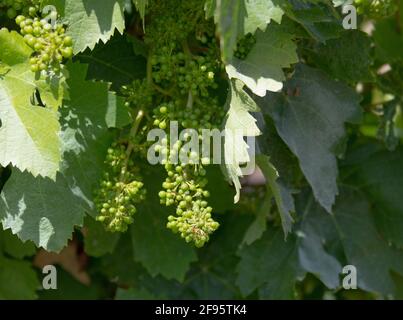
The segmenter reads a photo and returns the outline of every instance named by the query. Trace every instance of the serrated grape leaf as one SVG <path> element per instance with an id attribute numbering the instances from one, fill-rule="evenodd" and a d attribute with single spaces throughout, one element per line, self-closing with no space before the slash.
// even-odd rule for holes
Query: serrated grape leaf
<path id="1" fill-rule="evenodd" d="M 231 82 L 231 88 L 228 101 L 229 109 L 226 116 L 225 126 L 224 158 L 226 171 L 229 178 L 235 186 L 236 192 L 234 199 L 235 203 L 239 201 L 241 185 L 239 180 L 239 176 L 243 176 L 243 172 L 240 166 L 246 163 L 250 163 L 251 159 L 248 150 L 251 147 L 244 141 L 244 137 L 253 137 L 260 135 L 260 131 L 256 124 L 256 119 L 252 116 L 250 112 L 255 112 L 259 110 L 256 104 L 250 96 L 243 89 L 244 85 L 241 81 L 236 80 Z"/>
<path id="2" fill-rule="evenodd" d="M 122 85 L 126 85 L 132 82 L 133 80 L 143 78 L 146 76 L 146 59 L 140 55 L 134 53 L 134 45 L 129 41 L 125 35 L 115 34 L 106 44 L 100 43 L 96 45 L 93 51 L 87 50 L 77 57 L 80 61 L 88 64 L 88 70 L 87 79 L 93 79 L 112 83 L 112 89 L 118 91 Z"/>
<path id="3" fill-rule="evenodd" d="M 57 113 L 53 110 L 32 105 L 31 98 L 35 90 L 34 75 L 29 68 L 28 59 L 32 52 L 30 48 L 25 44 L 23 37 L 15 32 L 9 32 L 5 30 L 0 30 L 0 44 L 5 47 L 0 52 L 0 59 L 10 67 L 5 75 L 0 76 L 0 118 L 1 122 L 0 131 L 0 164 L 4 167 L 11 164 L 23 171 L 27 170 L 35 176 L 46 176 L 54 179 L 59 168 L 60 156 L 60 143 L 58 135 L 60 130 Z M 10 50 L 15 47 L 15 51 Z"/>
<path id="4" fill-rule="evenodd" d="M 21 259 L 27 256 L 31 256 L 35 254 L 36 250 L 34 243 L 30 241 L 23 243 L 17 236 L 13 235 L 10 230 L 0 230 L 0 252 L 2 251 L 10 256 L 15 257 L 13 258 Z"/>
<path id="5" fill-rule="evenodd" d="M 66 180 L 59 172 L 55 181 L 48 178 L 38 177 L 34 178 L 29 174 L 14 170 L 10 178 L 3 189 L 0 198 L 0 215 L 4 230 L 9 228 L 23 241 L 32 240 L 38 247 L 42 247 L 50 251 L 60 251 L 71 237 L 75 225 L 82 225 L 84 211 L 79 201 L 77 196 L 72 193 Z"/>
<path id="6" fill-rule="evenodd" d="M 348 264 L 355 266 L 357 270 L 358 287 L 365 290 L 394 296 L 396 288 L 390 271 L 401 272 L 403 265 L 403 252 L 388 245 L 382 238 L 376 229 L 369 203 L 363 195 L 353 189 L 347 187 L 342 190 L 331 216 L 308 194 L 302 193 L 298 198 L 297 210 L 301 220 L 296 235 L 284 242 L 280 230 L 268 229 L 261 239 L 248 246 L 243 247 L 239 253 L 241 260 L 237 268 L 238 274 L 237 282 L 243 294 L 247 295 L 258 289 L 261 298 L 293 298 L 295 284 L 307 271 L 315 274 L 329 288 L 335 289 L 341 285 L 339 276 L 343 265 Z"/>
<path id="7" fill-rule="evenodd" d="M 23 240 L 29 239 L 49 251 L 59 251 L 65 246 L 73 231 L 75 225 L 82 225 L 85 212 L 94 213 L 92 199 L 94 187 L 96 187 L 103 171 L 103 163 L 107 149 L 111 142 L 113 136 L 107 130 L 106 116 L 112 94 L 108 90 L 108 84 L 85 81 L 86 65 L 77 63 L 67 65 L 70 75 L 68 82 L 70 90 L 70 98 L 60 110 L 62 117 L 62 131 L 61 135 L 62 143 L 63 159 L 61 170 L 55 182 L 49 179 L 35 178 L 31 175 L 15 171 L 5 186 L 0 198 L 0 211 L 4 228 L 10 228 Z"/>
<path id="8" fill-rule="evenodd" d="M 253 33 L 258 29 L 265 31 L 268 24 L 273 20 L 280 24 L 283 16 L 284 12 L 281 8 L 281 6 L 277 5 L 278 1 L 266 0 L 245 0 L 247 15 L 245 21 L 244 34 Z"/>
<path id="9" fill-rule="evenodd" d="M 258 155 L 256 161 L 259 167 L 262 171 L 266 179 L 267 187 L 269 188 L 273 195 L 277 205 L 277 208 L 280 214 L 283 230 L 286 237 L 291 230 L 293 222 L 293 219 L 290 213 L 295 211 L 294 202 L 291 194 L 277 181 L 279 177 L 279 173 L 270 161 L 269 157 L 262 155 Z"/>
<path id="10" fill-rule="evenodd" d="M 0 300 L 13 300 L 17 299 L 22 300 L 31 300 L 37 298 L 36 291 L 39 285 L 39 282 L 37 278 L 36 273 L 31 267 L 29 262 L 5 258 L 0 255 Z"/>
<path id="11" fill-rule="evenodd" d="M 293 64 L 298 62 L 298 57 L 296 51 L 297 47 L 293 41 L 293 35 L 284 31 L 280 26 L 272 25 L 267 28 L 266 32 L 256 31 L 256 43 L 251 51 L 245 60 L 233 58 L 230 64 L 226 66 L 226 70 L 230 78 L 236 78 L 242 81 L 257 95 L 262 97 L 265 96 L 267 91 L 271 91 L 276 92 L 282 89 L 285 78 L 282 68 L 288 68 Z"/>
<path id="12" fill-rule="evenodd" d="M 345 134 L 344 124 L 348 122 L 356 122 L 360 119 L 361 111 L 359 104 L 359 96 L 350 88 L 341 83 L 332 80 L 320 71 L 301 64 L 296 67 L 295 75 L 286 83 L 283 93 L 273 93 L 268 95 L 261 101 L 263 109 L 272 116 L 279 134 L 293 152 L 299 159 L 301 168 L 305 176 L 312 187 L 316 198 L 326 210 L 330 212 L 338 191 L 336 183 L 338 172 L 336 157 L 334 153 Z"/>
<path id="13" fill-rule="evenodd" d="M 147 198 L 144 203 L 139 204 L 137 212 L 131 230 L 133 249 L 133 254 L 135 261 L 140 262 L 147 270 L 151 276 L 161 275 L 167 279 L 175 279 L 183 282 L 186 273 L 190 267 L 190 263 L 197 259 L 194 248 L 188 244 L 177 234 L 173 234 L 172 231 L 166 228 L 167 218 L 172 208 L 162 206 L 159 202 L 158 191 L 160 190 L 163 180 L 163 176 L 160 171 L 153 170 L 147 167 L 147 171 L 144 170 L 143 177 L 147 194 Z"/>
<path id="14" fill-rule="evenodd" d="M 83 51 L 87 48 L 93 49 L 99 41 L 106 42 L 110 39 L 116 30 L 120 33 L 123 33 L 125 27 L 124 18 L 124 0 L 63 0 L 61 5 L 60 1 L 49 1 L 56 5 L 59 13 L 68 26 L 67 30 L 67 34 L 73 38 L 73 49 L 75 54 Z"/>
<path id="15" fill-rule="evenodd" d="M 120 233 L 112 233 L 107 231 L 102 223 L 96 221 L 91 217 L 86 217 L 84 222 L 85 232 L 84 244 L 85 248 L 85 252 L 89 255 L 95 257 L 99 257 L 104 255 L 108 253 L 112 253 L 115 249 L 120 237 Z"/>
<path id="16" fill-rule="evenodd" d="M 223 62 L 228 62 L 232 57 L 239 37 L 243 36 L 245 32 L 244 26 L 245 18 L 247 14 L 244 0 L 239 1 L 229 0 L 216 0 L 216 7 L 214 15 L 214 20 L 217 26 L 216 30 L 218 38 L 220 39 L 220 44 L 222 55 Z"/>

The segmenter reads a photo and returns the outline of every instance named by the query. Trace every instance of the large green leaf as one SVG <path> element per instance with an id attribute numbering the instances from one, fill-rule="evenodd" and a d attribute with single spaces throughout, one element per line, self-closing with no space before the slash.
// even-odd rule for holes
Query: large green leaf
<path id="1" fill-rule="evenodd" d="M 330 212 L 338 191 L 336 181 L 338 174 L 338 168 L 335 154 L 345 135 L 344 126 L 346 122 L 356 122 L 360 117 L 359 97 L 351 88 L 330 79 L 322 72 L 303 65 L 298 65 L 292 78 L 286 83 L 283 93 L 269 94 L 262 102 L 262 108 L 273 117 L 278 133 L 298 158 L 302 170 L 312 187 L 317 200 Z"/>
<path id="2" fill-rule="evenodd" d="M 82 225 L 85 211 L 93 213 L 92 193 L 101 176 L 106 149 L 110 145 L 112 136 L 107 130 L 107 123 L 106 119 L 112 94 L 108 90 L 108 84 L 85 81 L 86 66 L 77 63 L 68 65 L 70 76 L 68 83 L 70 90 L 70 98 L 61 110 L 62 118 L 62 143 L 63 159 L 61 171 L 58 175 L 56 181 L 43 178 L 36 179 L 31 175 L 15 171 L 4 188 L 0 200 L 0 212 L 4 228 L 10 228 L 23 240 L 30 240 L 50 251 L 59 251 L 65 246 L 73 231 L 75 225 Z"/>
<path id="3" fill-rule="evenodd" d="M 29 240 L 33 241 L 37 245 L 52 251 L 59 251 L 67 244 L 67 240 L 71 238 L 74 226 L 82 224 L 84 212 L 78 197 L 72 192 L 65 178 L 59 173 L 55 181 L 45 178 L 38 177 L 34 178 L 29 174 L 15 170 L 5 186 L 1 194 L 0 201 L 0 216 L 4 229 L 10 229 L 23 241 Z"/>
<path id="4" fill-rule="evenodd" d="M 73 38 L 73 45 L 74 53 L 82 52 L 87 48 L 93 49 L 99 41 L 106 42 L 110 39 L 116 30 L 120 33 L 123 33 L 125 27 L 124 18 L 124 0 L 65 0 L 61 1 L 53 0 L 48 2 L 55 4 L 59 12 L 68 24 L 67 34 Z"/>
<path id="5" fill-rule="evenodd" d="M 57 113 L 53 110 L 32 105 L 31 100 L 35 90 L 34 74 L 29 69 L 28 59 L 32 51 L 25 43 L 23 37 L 17 33 L 0 30 L 0 44 L 5 47 L 0 52 L 0 60 L 9 65 L 9 70 L 4 75 L 0 76 L 0 150 L 0 165 L 5 166 L 11 164 L 23 171 L 27 170 L 35 176 L 46 176 L 54 179 L 59 168 L 60 156 L 60 143 L 58 135 L 60 130 Z"/>
<path id="6" fill-rule="evenodd" d="M 296 233 L 297 237 L 293 236 L 284 242 L 280 230 L 268 229 L 261 239 L 248 246 L 243 247 L 239 252 L 241 260 L 237 268 L 238 272 L 237 282 L 243 294 L 248 295 L 258 289 L 261 298 L 294 298 L 294 288 L 297 281 L 303 278 L 306 272 L 314 273 L 328 288 L 336 289 L 341 286 L 340 274 L 343 266 L 348 264 L 356 267 L 357 271 L 358 287 L 364 290 L 393 296 L 397 291 L 390 271 L 401 273 L 403 269 L 403 251 L 395 249 L 384 240 L 376 229 L 369 203 L 362 194 L 350 188 L 344 188 L 340 195 L 334 209 L 334 213 L 330 215 L 318 204 L 314 200 L 312 196 L 304 192 L 298 198 L 297 210 L 300 220 Z"/>
<path id="7" fill-rule="evenodd" d="M 280 24 L 283 16 L 284 12 L 278 4 L 277 6 L 278 0 L 245 0 L 247 15 L 245 19 L 245 25 L 244 30 L 245 34 L 250 33 L 254 33 L 258 29 L 265 31 L 268 24 L 273 20 Z"/>

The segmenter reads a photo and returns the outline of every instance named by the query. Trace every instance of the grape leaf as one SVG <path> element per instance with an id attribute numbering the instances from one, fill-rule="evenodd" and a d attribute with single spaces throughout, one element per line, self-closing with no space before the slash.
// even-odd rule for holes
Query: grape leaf
<path id="1" fill-rule="evenodd" d="M 63 0 L 62 4 L 58 1 L 50 1 L 51 4 L 55 4 L 59 12 L 68 25 L 67 34 L 73 38 L 73 49 L 75 54 L 83 51 L 87 48 L 93 49 L 99 41 L 106 42 L 110 39 L 116 30 L 120 33 L 123 33 L 125 27 L 124 20 L 124 0 L 105 0 L 101 1 L 97 0 Z"/>
<path id="2" fill-rule="evenodd" d="M 310 272 L 318 276 L 327 287 L 335 289 L 341 285 L 339 275 L 342 268 L 342 262 L 355 266 L 357 270 L 358 287 L 364 290 L 390 295 L 395 295 L 395 286 L 390 271 L 401 272 L 403 264 L 403 251 L 398 250 L 387 244 L 376 230 L 371 214 L 369 203 L 363 195 L 349 187 L 345 187 L 338 198 L 332 215 L 330 215 L 306 193 L 302 193 L 298 200 L 297 209 L 301 222 L 298 227 L 297 238 L 293 235 L 284 243 L 280 231 L 272 228 L 268 229 L 261 239 L 248 246 L 243 247 L 239 252 L 241 260 L 237 267 L 238 273 L 237 283 L 245 296 L 258 289 L 261 298 L 269 298 L 286 299 L 295 297 L 294 288 L 298 279 L 302 279 L 306 272 Z"/>
<path id="3" fill-rule="evenodd" d="M 280 24 L 284 13 L 280 6 L 276 4 L 276 1 L 268 0 L 245 0 L 247 15 L 245 21 L 244 34 L 250 33 L 254 33 L 258 29 L 265 31 L 268 24 L 273 20 Z"/>
<path id="4" fill-rule="evenodd" d="M 63 74 L 59 76 L 54 75 L 54 76 L 46 76 L 41 75 L 41 77 L 35 81 L 36 87 L 40 95 L 41 100 L 47 108 L 57 111 L 62 104 L 63 99 L 68 99 L 68 91 L 66 81 L 66 76 Z"/>
<path id="5" fill-rule="evenodd" d="M 2 192 L 0 199 L 0 213 L 1 219 L 4 229 L 10 228 L 22 241 L 31 240 L 38 246 L 45 248 L 50 251 L 57 251 L 61 250 L 71 236 L 75 225 L 82 225 L 84 211 L 77 198 L 71 191 L 65 178 L 59 173 L 55 182 L 47 178 L 38 177 L 34 179 L 30 174 L 14 170 L 13 174 L 6 184 Z"/>
<path id="6" fill-rule="evenodd" d="M 57 113 L 53 110 L 32 105 L 31 98 L 35 90 L 34 75 L 30 70 L 27 61 L 32 51 L 27 47 L 22 36 L 16 33 L 5 30 L 0 30 L 0 41 L 5 47 L 4 51 L 0 51 L 0 58 L 4 63 L 8 63 L 10 68 L 6 74 L 0 77 L 0 118 L 1 122 L 0 133 L 0 164 L 4 167 L 11 164 L 23 171 L 27 170 L 35 176 L 47 176 L 54 179 L 59 168 L 60 156 L 59 126 Z M 12 53 L 9 48 L 16 48 Z"/>
<path id="7" fill-rule="evenodd" d="M 296 45 L 292 42 L 293 35 L 283 31 L 279 26 L 269 26 L 266 32 L 257 31 L 256 36 L 256 43 L 251 51 L 245 60 L 234 58 L 226 68 L 229 77 L 239 79 L 245 83 L 257 96 L 265 96 L 267 91 L 271 91 L 276 92 L 282 89 L 283 85 L 282 82 L 285 78 L 282 68 L 290 67 L 293 64 L 298 62 L 298 57 L 296 51 Z"/>
<path id="8" fill-rule="evenodd" d="M 260 135 L 260 131 L 256 124 L 256 120 L 249 112 L 255 112 L 259 110 L 256 104 L 250 96 L 244 91 L 242 81 L 236 80 L 231 82 L 231 89 L 228 100 L 229 108 L 225 122 L 225 131 L 224 154 L 226 171 L 230 180 L 232 181 L 236 189 L 236 193 L 234 197 L 235 202 L 239 201 L 241 185 L 239 179 L 239 177 L 243 175 L 241 165 L 252 161 L 248 152 L 249 146 L 244 140 L 245 136 L 254 138 L 253 137 Z"/>
<path id="9" fill-rule="evenodd" d="M 334 153 L 345 134 L 344 122 L 357 122 L 361 115 L 359 103 L 359 96 L 351 89 L 343 84 L 330 79 L 320 71 L 311 68 L 301 64 L 297 66 L 295 73 L 287 83 L 282 93 L 274 93 L 267 96 L 262 101 L 262 106 L 273 118 L 279 134 L 298 158 L 302 170 L 313 189 L 316 198 L 326 210 L 330 212 L 338 191 L 336 180 L 338 173 L 336 157 Z"/>
<path id="10" fill-rule="evenodd" d="M 61 135 L 63 156 L 61 171 L 57 176 L 56 181 L 42 178 L 36 179 L 30 175 L 15 171 L 5 186 L 0 198 L 0 213 L 2 217 L 3 227 L 10 228 L 23 240 L 32 239 L 37 246 L 41 246 L 50 251 L 59 251 L 65 246 L 73 231 L 75 225 L 82 225 L 85 212 L 94 213 L 92 200 L 93 190 L 101 177 L 106 150 L 111 142 L 112 135 L 107 130 L 106 116 L 112 93 L 108 92 L 108 84 L 85 81 L 86 66 L 78 63 L 68 65 L 70 76 L 68 83 L 71 97 L 60 110 L 62 115 L 62 131 Z M 22 184 L 27 186 L 24 190 Z"/>

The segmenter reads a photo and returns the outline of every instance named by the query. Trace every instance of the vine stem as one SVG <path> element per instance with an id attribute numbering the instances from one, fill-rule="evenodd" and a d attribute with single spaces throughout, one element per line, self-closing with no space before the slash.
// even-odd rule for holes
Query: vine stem
<path id="1" fill-rule="evenodd" d="M 133 151 L 134 147 L 132 140 L 136 135 L 138 131 L 141 122 L 145 114 L 145 113 L 141 108 L 138 112 L 133 125 L 130 132 L 129 137 L 128 146 L 126 152 L 126 156 L 123 168 L 127 168 L 127 165 L 130 157 Z M 120 180 L 122 180 L 123 176 L 122 174 Z"/>

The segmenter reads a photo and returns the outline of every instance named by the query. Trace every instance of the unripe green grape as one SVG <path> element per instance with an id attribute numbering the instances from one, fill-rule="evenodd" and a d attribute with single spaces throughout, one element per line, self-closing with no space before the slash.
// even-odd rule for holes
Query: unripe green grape
<path id="1" fill-rule="evenodd" d="M 9 8 L 7 11 L 7 16 L 11 19 L 15 18 L 17 14 L 17 11 L 13 8 Z"/>

